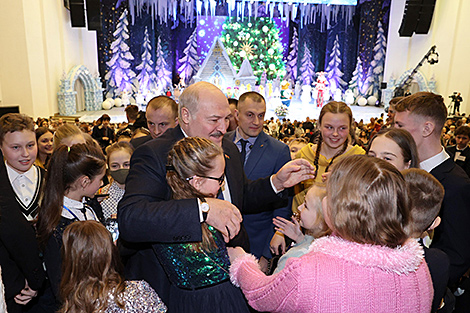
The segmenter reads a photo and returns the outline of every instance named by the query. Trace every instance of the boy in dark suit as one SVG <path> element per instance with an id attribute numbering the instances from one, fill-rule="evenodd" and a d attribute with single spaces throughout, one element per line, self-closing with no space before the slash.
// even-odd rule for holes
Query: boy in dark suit
<path id="1" fill-rule="evenodd" d="M 445 194 L 440 211 L 441 223 L 435 232 L 431 247 L 440 249 L 448 255 L 450 262 L 449 278 L 448 287 L 455 290 L 460 280 L 470 267 L 470 250 L 468 246 L 470 239 L 470 205 L 470 177 L 458 166 L 453 161 L 442 146 L 440 140 L 441 132 L 447 117 L 447 110 L 442 96 L 429 92 L 418 92 L 401 100 L 396 106 L 395 126 L 408 130 L 414 139 L 418 148 L 420 167 L 434 176 L 444 186 Z"/>
<path id="2" fill-rule="evenodd" d="M 470 148 L 468 144 L 470 140 L 470 126 L 459 126 L 455 132 L 456 145 L 447 147 L 446 149 L 450 156 L 454 161 L 458 165 L 463 168 L 466 173 L 470 176 Z"/>
<path id="3" fill-rule="evenodd" d="M 449 276 L 449 258 L 441 249 L 429 248 L 423 243 L 429 232 L 436 228 L 440 223 L 439 211 L 444 197 L 444 189 L 438 180 L 424 170 L 414 168 L 401 171 L 404 176 L 412 203 L 412 206 L 410 211 L 413 223 L 411 237 L 415 238 L 419 238 L 419 242 L 423 246 L 425 254 L 425 259 L 428 265 L 432 280 L 434 291 L 434 295 L 432 307 L 432 312 L 436 312 L 437 310 L 445 305 L 452 306 L 452 302 L 456 299 L 444 299 L 447 288 L 447 283 Z"/>
<path id="4" fill-rule="evenodd" d="M 27 304 L 35 297 L 44 280 L 44 273 L 39 255 L 33 223 L 37 215 L 40 192 L 44 175 L 44 171 L 33 164 L 36 160 L 37 148 L 33 120 L 28 116 L 16 113 L 3 115 L 0 119 L 0 148 L 4 158 L 0 165 L 0 181 L 2 182 L 0 190 L 0 265 L 2 269 L 8 312 L 22 312 Z"/>

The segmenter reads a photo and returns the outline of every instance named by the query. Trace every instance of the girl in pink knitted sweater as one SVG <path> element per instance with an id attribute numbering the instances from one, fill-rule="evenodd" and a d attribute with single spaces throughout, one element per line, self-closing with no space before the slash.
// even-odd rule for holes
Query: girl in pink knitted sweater
<path id="1" fill-rule="evenodd" d="M 407 229 L 410 222 L 409 199 L 403 177 L 395 167 L 384 161 L 371 157 L 355 155 L 343 159 L 336 164 L 327 183 L 327 196 L 323 201 L 325 219 L 335 235 L 317 239 L 311 245 L 307 254 L 299 258 L 290 258 L 282 271 L 271 276 L 264 275 L 259 269 L 255 258 L 239 248 L 231 249 L 229 253 L 232 263 L 230 271 L 232 282 L 241 288 L 252 307 L 259 311 L 280 312 L 374 312 L 430 312 L 433 293 L 433 289 L 428 268 L 424 261 L 422 248 L 415 240 L 409 239 Z"/>

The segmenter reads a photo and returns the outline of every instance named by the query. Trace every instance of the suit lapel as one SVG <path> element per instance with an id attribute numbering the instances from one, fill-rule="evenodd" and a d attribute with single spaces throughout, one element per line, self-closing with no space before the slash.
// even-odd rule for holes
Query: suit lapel
<path id="1" fill-rule="evenodd" d="M 262 132 L 261 132 L 254 144 L 249 155 L 249 157 L 245 165 L 245 173 L 247 177 L 251 177 L 250 176 L 252 172 L 256 167 L 258 163 L 261 159 L 263 155 L 266 150 L 268 144 L 267 135 Z"/>

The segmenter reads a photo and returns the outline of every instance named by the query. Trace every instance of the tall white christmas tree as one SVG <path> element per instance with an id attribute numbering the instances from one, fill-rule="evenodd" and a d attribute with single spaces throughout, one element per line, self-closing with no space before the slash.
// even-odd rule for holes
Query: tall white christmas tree
<path id="1" fill-rule="evenodd" d="M 143 52 L 141 56 L 141 62 L 136 68 L 136 70 L 141 70 L 137 77 L 139 85 L 139 89 L 140 93 L 145 95 L 150 91 L 156 87 L 156 82 L 157 78 L 155 74 L 155 71 L 153 67 L 153 63 L 151 52 L 152 48 L 150 42 L 147 27 L 145 27 L 144 33 L 143 48 Z"/>
<path id="2" fill-rule="evenodd" d="M 373 70 L 372 66 L 369 66 L 367 73 L 364 78 L 364 81 L 362 89 L 363 91 L 363 95 L 366 97 L 372 96 L 374 91 L 375 75 L 373 74 Z"/>
<path id="3" fill-rule="evenodd" d="M 313 78 L 315 74 L 315 67 L 311 59 L 312 57 L 310 51 L 307 46 L 305 42 L 304 44 L 304 53 L 301 62 L 301 66 L 300 70 L 301 74 L 302 82 L 303 85 L 311 85 L 313 81 Z"/>
<path id="4" fill-rule="evenodd" d="M 363 76 L 363 71 L 362 62 L 360 56 L 358 56 L 357 59 L 356 67 L 353 73 L 352 72 L 352 77 L 349 83 L 349 89 L 351 89 L 355 97 L 362 94 Z"/>
<path id="5" fill-rule="evenodd" d="M 293 34 L 292 41 L 290 47 L 291 49 L 289 54 L 287 58 L 286 67 L 287 73 L 285 79 L 285 80 L 292 79 L 294 82 L 297 78 L 297 71 L 298 49 L 298 36 L 295 26 L 293 29 Z"/>
<path id="6" fill-rule="evenodd" d="M 131 92 L 133 88 L 132 83 L 132 79 L 136 76 L 131 67 L 131 62 L 134 58 L 130 51 L 127 43 L 126 42 L 129 38 L 127 14 L 127 9 L 121 15 L 115 31 L 113 34 L 114 38 L 115 38 L 111 45 L 112 55 L 113 53 L 111 60 L 106 63 L 109 68 L 108 72 L 105 76 L 105 80 L 107 81 L 107 96 L 112 97 L 117 97 L 124 91 Z"/>
<path id="7" fill-rule="evenodd" d="M 156 51 L 156 67 L 155 67 L 157 79 L 157 84 L 162 90 L 166 90 L 167 87 L 171 86 L 171 73 L 167 68 L 167 63 L 165 59 L 165 56 L 162 49 L 161 41 L 161 37 L 158 38 L 158 39 Z"/>
<path id="8" fill-rule="evenodd" d="M 178 69 L 180 76 L 186 84 L 190 84 L 189 83 L 191 79 L 198 71 L 200 67 L 199 61 L 199 57 L 197 53 L 197 26 L 194 31 L 186 42 L 187 45 L 183 52 L 184 55 L 179 61 L 181 65 Z"/>
<path id="9" fill-rule="evenodd" d="M 327 75 L 327 79 L 330 85 L 330 89 L 333 93 L 337 89 L 343 89 L 346 84 L 342 78 L 343 74 L 340 68 L 342 63 L 338 35 L 336 35 L 332 50 L 330 54 L 330 60 L 326 69 Z"/>
<path id="10" fill-rule="evenodd" d="M 378 98 L 380 88 L 380 84 L 383 80 L 384 65 L 385 63 L 386 47 L 387 43 L 386 38 L 384 34 L 384 30 L 380 21 L 378 23 L 378 30 L 377 34 L 376 41 L 373 51 L 374 51 L 374 58 L 371 63 L 372 71 L 374 77 L 373 88 L 371 94 Z"/>

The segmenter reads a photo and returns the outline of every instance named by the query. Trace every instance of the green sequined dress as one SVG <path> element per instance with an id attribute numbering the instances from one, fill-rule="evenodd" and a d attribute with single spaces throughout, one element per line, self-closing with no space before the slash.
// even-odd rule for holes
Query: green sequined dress
<path id="1" fill-rule="evenodd" d="M 154 246 L 158 257 L 172 285 L 170 292 L 170 302 L 166 303 L 170 312 L 176 312 L 180 313 L 189 312 L 228 312 L 249 312 L 246 302 L 239 288 L 231 284 L 229 274 L 230 261 L 226 249 L 225 243 L 220 233 L 209 225 L 209 229 L 215 241 L 217 248 L 208 252 L 199 252 L 191 248 L 191 243 L 171 244 L 159 244 Z"/>

